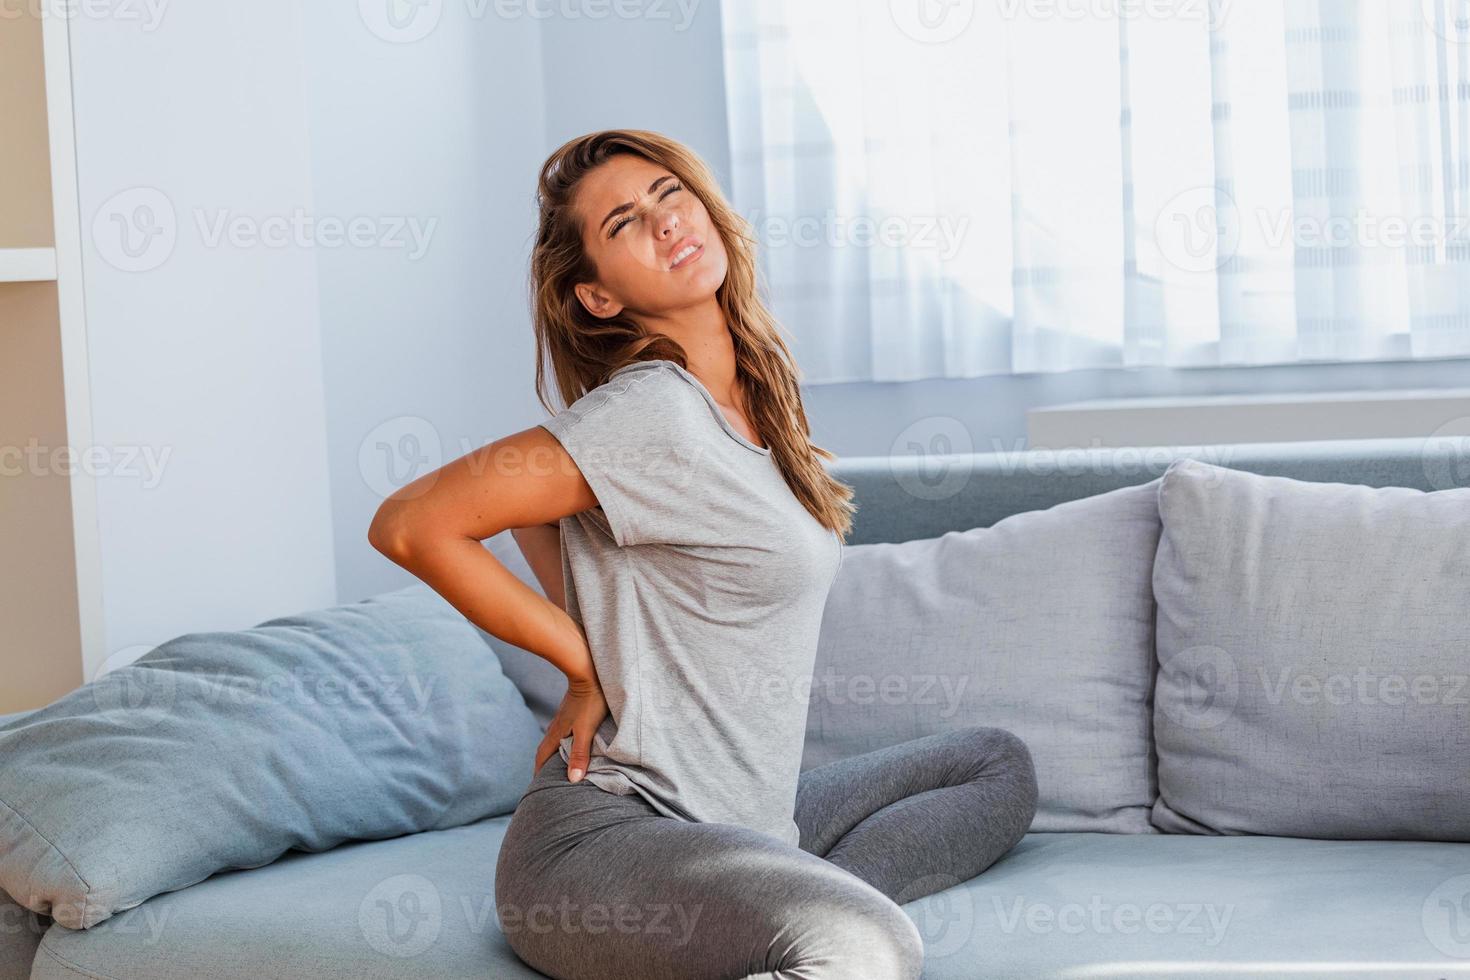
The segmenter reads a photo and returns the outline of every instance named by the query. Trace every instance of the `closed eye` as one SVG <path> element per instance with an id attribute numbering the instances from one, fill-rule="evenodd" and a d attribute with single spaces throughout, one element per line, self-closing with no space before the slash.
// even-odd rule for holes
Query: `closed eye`
<path id="1" fill-rule="evenodd" d="M 614 224 L 609 233 L 608 238 L 614 237 L 622 227 L 636 219 L 632 217 L 627 217 Z M 677 184 L 673 184 L 659 196 L 659 200 L 662 201 L 672 194 L 683 189 L 681 185 Z"/>

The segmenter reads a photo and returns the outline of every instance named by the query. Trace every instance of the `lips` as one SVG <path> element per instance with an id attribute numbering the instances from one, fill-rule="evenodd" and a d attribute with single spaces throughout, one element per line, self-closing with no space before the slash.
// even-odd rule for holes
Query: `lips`
<path id="1" fill-rule="evenodd" d="M 684 266 L 698 258 L 703 253 L 703 243 L 696 237 L 691 235 L 680 239 L 669 253 L 669 271 L 673 271 Z"/>

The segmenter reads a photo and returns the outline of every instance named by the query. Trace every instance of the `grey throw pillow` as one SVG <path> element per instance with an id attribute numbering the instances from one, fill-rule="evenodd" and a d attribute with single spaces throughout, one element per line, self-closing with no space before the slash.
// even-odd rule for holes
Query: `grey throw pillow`
<path id="1" fill-rule="evenodd" d="M 243 631 L 186 633 L 38 710 L 0 723 L 0 887 L 21 904 L 72 929 L 87 928 L 162 892 L 184 888 L 224 869 L 260 867 L 292 848 L 319 852 L 351 839 L 377 839 L 449 827 L 512 811 L 529 781 L 541 730 L 470 622 L 441 596 L 422 584 L 347 605 L 280 618 Z"/>
<path id="2" fill-rule="evenodd" d="M 1158 672 L 1154 715 L 1160 795 L 1152 822 L 1167 832 L 1336 838 L 1470 841 L 1470 490 L 1423 491 L 1301 481 L 1253 474 L 1182 460 L 1165 472 L 1160 493 L 1163 532 L 1153 578 L 1158 605 Z"/>
<path id="3" fill-rule="evenodd" d="M 990 527 L 950 532 L 936 538 L 897 543 L 848 546 L 825 609 L 810 702 L 803 769 L 933 733 L 971 725 L 1010 729 L 1028 745 L 1036 768 L 1040 801 L 1031 831 L 1151 833 L 1148 814 L 1155 797 L 1148 704 L 1152 688 L 1154 606 L 1149 582 L 1160 529 L 1154 482 L 1011 516 Z"/>

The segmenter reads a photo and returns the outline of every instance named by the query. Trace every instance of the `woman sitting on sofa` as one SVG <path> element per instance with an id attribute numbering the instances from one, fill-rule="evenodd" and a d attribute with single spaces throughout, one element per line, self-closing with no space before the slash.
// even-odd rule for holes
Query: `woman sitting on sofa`
<path id="1" fill-rule="evenodd" d="M 980 874 L 1021 840 L 1036 813 L 1037 784 L 1028 748 L 1008 730 L 976 727 L 929 736 L 800 772 L 809 689 L 825 599 L 842 559 L 853 494 L 820 463 L 832 453 L 812 445 L 791 354 L 757 295 L 754 241 L 701 160 L 686 147 L 650 131 L 592 133 L 561 146 L 541 169 L 532 271 L 539 393 L 546 403 L 541 367 L 548 356 L 566 407 L 538 426 L 507 436 L 409 484 L 385 501 L 369 532 L 374 546 L 422 579 L 485 631 L 549 660 L 568 676 L 568 691 L 537 752 L 535 777 L 521 798 L 500 851 L 495 886 L 499 922 L 517 956 L 549 976 L 605 980 L 763 975 L 898 980 L 921 975 L 923 941 L 900 906 Z M 511 527 L 548 598 L 538 596 L 501 565 L 480 542 Z"/>

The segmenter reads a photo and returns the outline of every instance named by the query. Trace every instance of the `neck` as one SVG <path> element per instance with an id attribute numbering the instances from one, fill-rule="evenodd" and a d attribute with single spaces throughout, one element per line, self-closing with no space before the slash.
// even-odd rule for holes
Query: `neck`
<path id="1" fill-rule="evenodd" d="M 681 345 L 686 355 L 688 369 L 722 405 L 744 411 L 736 384 L 736 363 L 733 338 L 718 302 L 713 296 L 707 302 L 697 307 L 679 311 L 674 315 L 644 319 L 643 325 L 650 331 L 665 334 Z"/>

